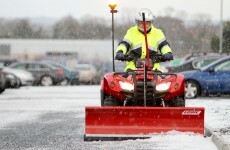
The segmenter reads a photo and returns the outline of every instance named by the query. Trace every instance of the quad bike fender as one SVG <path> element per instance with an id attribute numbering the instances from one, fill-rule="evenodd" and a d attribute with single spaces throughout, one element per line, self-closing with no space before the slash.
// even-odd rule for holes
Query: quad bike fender
<path id="1" fill-rule="evenodd" d="M 184 75 L 180 74 L 177 74 L 175 80 L 174 79 L 171 83 L 171 85 L 169 89 L 169 94 L 164 97 L 164 100 L 169 100 L 177 96 L 184 96 L 185 92 L 185 80 Z"/>
<path id="2" fill-rule="evenodd" d="M 116 75 L 113 73 L 109 73 L 105 75 L 101 82 L 101 91 L 102 91 L 107 95 L 112 95 L 112 96 L 117 98 L 123 100 L 125 99 L 125 95 L 121 93 L 122 90 L 119 83 L 119 79 L 122 77 Z"/>

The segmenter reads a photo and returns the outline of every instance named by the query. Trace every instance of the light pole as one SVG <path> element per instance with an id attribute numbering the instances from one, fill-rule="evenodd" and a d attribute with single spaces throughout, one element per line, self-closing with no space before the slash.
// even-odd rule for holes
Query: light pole
<path id="1" fill-rule="evenodd" d="M 119 12 L 115 9 L 117 5 L 116 2 L 116 0 L 109 0 L 109 6 L 111 10 L 110 11 L 111 15 L 112 13 L 112 53 L 113 67 L 113 72 L 115 72 L 115 68 L 114 57 L 114 13 L 115 13 Z"/>
<path id="2" fill-rule="evenodd" d="M 222 53 L 223 45 L 223 20 L 222 22 L 223 18 L 223 0 L 220 0 L 220 33 L 219 48 L 219 53 Z"/>

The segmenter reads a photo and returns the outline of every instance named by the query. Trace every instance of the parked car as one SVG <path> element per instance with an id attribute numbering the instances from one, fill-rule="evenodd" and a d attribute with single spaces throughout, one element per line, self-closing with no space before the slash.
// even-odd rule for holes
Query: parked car
<path id="1" fill-rule="evenodd" d="M 15 88 L 19 88 L 21 86 L 29 86 L 33 85 L 34 81 L 34 77 L 33 77 L 32 73 L 29 72 L 25 70 L 21 70 L 8 67 L 5 67 L 4 66 L 3 71 L 6 75 L 6 81 L 7 87 Z"/>
<path id="2" fill-rule="evenodd" d="M 191 71 L 181 72 L 185 77 L 186 83 L 186 92 L 185 97 L 188 98 L 195 98 L 203 94 L 207 95 L 214 94 L 230 94 L 230 56 L 226 56 L 212 63 L 207 66 L 200 69 Z"/>
<path id="3" fill-rule="evenodd" d="M 98 77 L 99 79 L 96 68 L 91 64 L 77 64 L 75 68 L 75 70 L 79 72 L 79 82 L 84 83 L 97 83 L 95 84 L 99 83 L 100 78 L 99 80 Z"/>
<path id="4" fill-rule="evenodd" d="M 56 66 L 54 67 L 58 67 L 61 68 L 64 72 L 66 79 L 67 80 L 64 80 L 59 84 L 64 85 L 68 85 L 66 84 L 74 85 L 78 85 L 79 83 L 79 72 L 77 71 L 72 71 L 67 68 L 67 67 L 60 64 L 51 63 L 49 64 Z"/>
<path id="5" fill-rule="evenodd" d="M 198 57 L 192 58 L 189 60 L 184 62 L 179 65 L 175 66 L 166 66 L 165 68 L 166 72 L 170 72 L 175 73 L 191 70 L 200 69 L 202 67 L 206 66 L 211 63 L 219 59 L 224 56 L 202 56 Z"/>
<path id="6" fill-rule="evenodd" d="M 24 70 L 26 70 L 32 73 L 35 79 L 34 81 L 34 85 L 50 86 L 52 85 L 61 84 L 59 83 L 66 79 L 65 78 L 64 72 L 63 70 L 59 68 L 45 63 L 39 62 L 19 62 L 12 64 L 8 67 L 13 68 Z"/>

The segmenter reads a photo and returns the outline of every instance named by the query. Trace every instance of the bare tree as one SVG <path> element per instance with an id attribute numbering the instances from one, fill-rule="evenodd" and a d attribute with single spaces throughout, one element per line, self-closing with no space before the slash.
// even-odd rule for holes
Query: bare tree
<path id="1" fill-rule="evenodd" d="M 53 30 L 53 38 L 62 39 L 78 39 L 80 38 L 79 35 L 81 28 L 80 30 L 80 25 L 76 19 L 75 20 L 72 16 L 68 16 L 66 17 L 65 17 L 55 24 Z"/>

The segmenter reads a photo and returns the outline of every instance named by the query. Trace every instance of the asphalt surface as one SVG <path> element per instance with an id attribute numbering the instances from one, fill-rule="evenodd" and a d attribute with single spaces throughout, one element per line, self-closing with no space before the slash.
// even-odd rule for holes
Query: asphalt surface
<path id="1" fill-rule="evenodd" d="M 1 144 L 0 149 L 25 149 L 33 147 L 34 148 L 45 148 L 49 147 L 56 148 L 74 148 L 77 146 L 72 144 L 75 141 L 82 141 L 82 136 L 78 133 L 83 131 L 82 124 L 84 118 L 76 120 L 75 116 L 77 112 L 53 112 L 49 113 L 45 113 L 39 117 L 36 121 L 29 121 L 17 123 L 8 126 L 2 130 L 0 130 L 0 138 Z"/>

